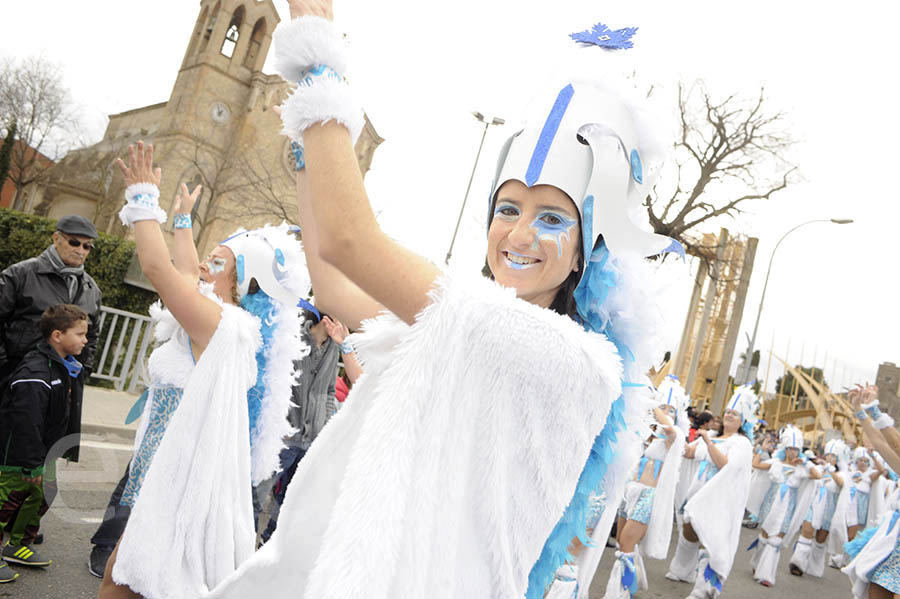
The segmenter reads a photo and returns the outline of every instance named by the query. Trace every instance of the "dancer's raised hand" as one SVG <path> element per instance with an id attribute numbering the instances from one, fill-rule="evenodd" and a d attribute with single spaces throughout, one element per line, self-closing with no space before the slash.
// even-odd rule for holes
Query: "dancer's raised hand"
<path id="1" fill-rule="evenodd" d="M 173 205 L 173 212 L 176 214 L 191 214 L 194 206 L 202 191 L 202 185 L 197 185 L 193 192 L 189 192 L 186 184 L 182 183 Z"/>
<path id="2" fill-rule="evenodd" d="M 333 20 L 333 4 L 332 0 L 288 0 L 292 20 L 293 19 L 305 16 L 319 16 L 331 21 Z"/>
<path id="3" fill-rule="evenodd" d="M 136 149 L 134 145 L 129 145 L 128 151 L 129 157 L 129 161 L 127 165 L 122 159 L 117 159 L 117 164 L 122 172 L 125 179 L 126 186 L 138 183 L 150 183 L 159 186 L 161 179 L 161 168 L 153 168 L 153 147 L 151 143 L 145 145 L 143 141 L 139 141 Z"/>

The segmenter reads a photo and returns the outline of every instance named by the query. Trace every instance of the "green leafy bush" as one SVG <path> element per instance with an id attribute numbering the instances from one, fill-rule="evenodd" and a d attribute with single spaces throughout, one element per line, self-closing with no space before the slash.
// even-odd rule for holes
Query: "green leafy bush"
<path id="1" fill-rule="evenodd" d="M 155 293 L 127 284 L 123 280 L 135 248 L 134 242 L 100 232 L 93 250 L 86 261 L 85 268 L 102 290 L 102 305 L 144 315 L 148 314 L 148 308 L 158 298 Z M 0 209 L 0 263 L 0 271 L 10 265 L 40 255 L 51 243 L 51 236 L 55 230 L 56 220 L 30 215 L 8 209 Z"/>

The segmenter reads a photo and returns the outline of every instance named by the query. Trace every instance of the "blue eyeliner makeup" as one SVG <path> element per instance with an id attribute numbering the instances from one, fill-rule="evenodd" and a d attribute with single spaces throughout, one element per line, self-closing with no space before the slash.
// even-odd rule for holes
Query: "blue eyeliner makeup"
<path id="1" fill-rule="evenodd" d="M 539 215 L 531 225 L 531 228 L 536 231 L 535 241 L 533 247 L 537 248 L 539 241 L 546 240 L 555 241 L 558 249 L 558 256 L 562 257 L 562 241 L 564 237 L 568 242 L 570 231 L 577 221 L 559 213 L 551 212 L 544 212 Z M 543 219 L 549 216 L 555 217 L 559 222 L 552 224 Z"/>

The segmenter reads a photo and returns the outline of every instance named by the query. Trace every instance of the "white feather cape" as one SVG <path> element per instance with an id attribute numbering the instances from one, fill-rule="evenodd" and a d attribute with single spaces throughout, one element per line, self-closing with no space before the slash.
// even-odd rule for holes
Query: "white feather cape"
<path id="1" fill-rule="evenodd" d="M 252 596 L 328 599 L 338 597 L 397 598 L 520 597 L 526 592 L 527 578 L 548 536 L 570 500 L 596 435 L 603 429 L 610 405 L 621 393 L 622 364 L 614 346 L 603 335 L 589 334 L 569 319 L 516 298 L 514 292 L 479 277 L 440 278 L 428 305 L 411 328 L 389 315 L 365 323 L 365 333 L 353 339 L 366 369 L 340 412 L 328 423 L 298 467 L 281 511 L 278 529 L 270 541 L 209 596 L 241 599 Z"/>

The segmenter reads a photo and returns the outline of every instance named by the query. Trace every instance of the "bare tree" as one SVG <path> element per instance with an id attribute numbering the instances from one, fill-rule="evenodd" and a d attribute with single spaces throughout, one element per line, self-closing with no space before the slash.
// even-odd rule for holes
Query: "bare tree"
<path id="1" fill-rule="evenodd" d="M 7 59 L 0 63 L 0 121 L 7 123 L 15 122 L 17 127 L 17 140 L 12 149 L 9 175 L 17 188 L 12 208 L 22 210 L 25 201 L 24 188 L 40 178 L 53 159 L 63 155 L 77 121 L 68 90 L 64 87 L 59 67 L 41 58 L 32 57 L 17 61 Z"/>
<path id="2" fill-rule="evenodd" d="M 195 173 L 191 180 L 187 182 L 190 188 L 197 184 L 203 185 L 203 192 L 194 209 L 193 219 L 197 232 L 197 244 L 202 247 L 211 225 L 219 221 L 238 222 L 257 219 L 262 217 L 279 222 L 298 223 L 296 200 L 292 176 L 285 172 L 280 160 L 273 162 L 265 157 L 264 151 L 249 144 L 236 146 L 223 155 L 208 151 L 199 140 L 187 145 L 180 145 L 177 151 L 188 166 L 188 170 Z"/>
<path id="3" fill-rule="evenodd" d="M 703 222 L 722 216 L 734 216 L 742 212 L 743 205 L 748 201 L 769 199 L 796 181 L 797 169 L 787 161 L 786 154 L 795 142 L 788 133 L 784 113 L 769 111 L 763 88 L 753 101 L 731 95 L 721 100 L 714 100 L 701 82 L 688 88 L 679 84 L 678 104 L 681 120 L 681 138 L 675 143 L 677 186 L 669 197 L 648 196 L 645 203 L 654 232 L 679 240 L 691 254 L 708 254 L 710 248 L 699 248 L 697 240 L 690 232 Z"/>

